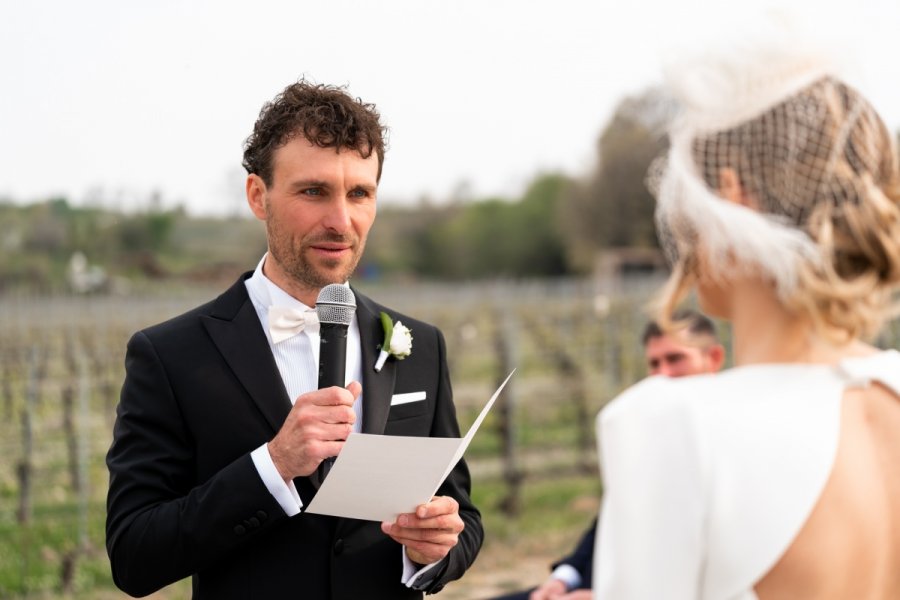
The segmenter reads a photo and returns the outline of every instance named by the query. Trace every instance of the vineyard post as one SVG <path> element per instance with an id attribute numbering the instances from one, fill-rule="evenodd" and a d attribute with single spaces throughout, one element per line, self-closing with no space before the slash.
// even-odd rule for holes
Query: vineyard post
<path id="1" fill-rule="evenodd" d="M 504 390 L 498 409 L 499 425 L 503 456 L 503 476 L 507 486 L 507 494 L 501 502 L 501 508 L 506 515 L 513 516 L 519 514 L 521 503 L 521 486 L 522 474 L 518 458 L 518 447 L 516 437 L 517 400 L 515 383 L 511 379 Z M 509 311 L 501 310 L 496 312 L 495 327 L 495 348 L 498 360 L 497 385 L 501 383 L 515 367 L 517 359 L 516 321 Z"/>

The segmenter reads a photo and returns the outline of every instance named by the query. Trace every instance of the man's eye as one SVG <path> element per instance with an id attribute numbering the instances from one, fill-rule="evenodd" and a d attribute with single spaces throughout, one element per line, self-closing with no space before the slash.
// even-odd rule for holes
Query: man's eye
<path id="1" fill-rule="evenodd" d="M 319 188 L 307 188 L 302 191 L 303 195 L 313 196 L 317 196 L 321 195 L 321 189 Z"/>
<path id="2" fill-rule="evenodd" d="M 355 189 L 350 192 L 350 196 L 354 198 L 363 198 L 367 196 L 368 196 L 368 192 L 366 190 L 362 189 Z"/>

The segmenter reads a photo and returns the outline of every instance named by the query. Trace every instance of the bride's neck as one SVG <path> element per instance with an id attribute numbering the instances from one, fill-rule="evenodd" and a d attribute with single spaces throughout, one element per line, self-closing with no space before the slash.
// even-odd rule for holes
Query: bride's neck
<path id="1" fill-rule="evenodd" d="M 791 312 L 783 305 L 770 285 L 760 280 L 743 280 L 733 285 L 729 311 L 733 329 L 733 350 L 736 365 L 767 363 L 833 363 L 846 356 L 863 352 L 860 342 L 838 345 L 818 334 L 810 319 Z"/>

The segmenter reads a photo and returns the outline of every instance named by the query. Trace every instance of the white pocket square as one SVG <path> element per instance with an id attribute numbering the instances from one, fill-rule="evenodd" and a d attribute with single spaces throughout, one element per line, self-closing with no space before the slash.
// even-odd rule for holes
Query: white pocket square
<path id="1" fill-rule="evenodd" d="M 420 391 L 416 392 L 397 394 L 393 395 L 391 399 L 391 406 L 399 405 L 414 402 L 426 400 L 426 391 Z"/>

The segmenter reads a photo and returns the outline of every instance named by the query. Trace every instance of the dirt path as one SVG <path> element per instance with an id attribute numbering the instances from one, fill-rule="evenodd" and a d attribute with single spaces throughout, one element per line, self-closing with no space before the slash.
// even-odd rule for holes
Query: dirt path
<path id="1" fill-rule="evenodd" d="M 549 574 L 549 564 L 554 559 L 541 556 L 525 556 L 512 559 L 508 557 L 501 563 L 491 564 L 497 561 L 488 557 L 480 557 L 473 568 L 460 580 L 449 584 L 436 598 L 443 600 L 484 600 L 501 594 L 536 586 Z"/>

